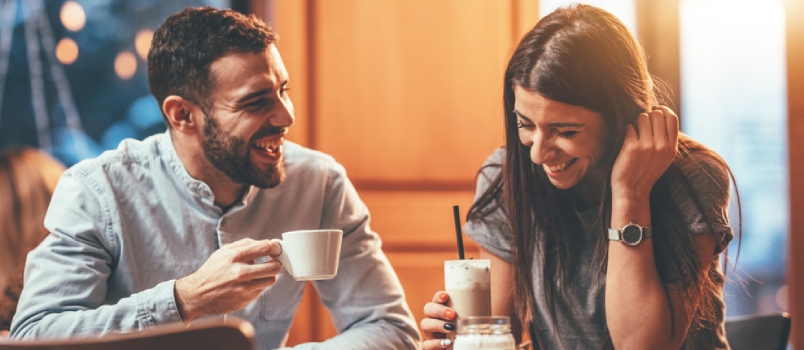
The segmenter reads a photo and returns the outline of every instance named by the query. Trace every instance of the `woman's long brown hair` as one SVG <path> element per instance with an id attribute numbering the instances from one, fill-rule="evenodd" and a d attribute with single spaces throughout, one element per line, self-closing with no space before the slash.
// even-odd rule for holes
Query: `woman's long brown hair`
<path id="1" fill-rule="evenodd" d="M 633 124 L 638 114 L 650 110 L 661 103 L 658 98 L 662 90 L 648 72 L 644 51 L 629 30 L 615 17 L 606 11 L 587 5 L 575 5 L 559 9 L 540 20 L 536 26 L 522 38 L 509 61 L 504 78 L 504 104 L 506 139 L 504 163 L 500 174 L 470 209 L 467 220 L 479 220 L 502 205 L 507 215 L 514 237 L 513 257 L 515 289 L 514 298 L 517 315 L 524 326 L 531 320 L 537 322 L 534 297 L 534 272 L 542 275 L 542 286 L 554 328 L 557 332 L 555 300 L 568 295 L 556 285 L 572 288 L 568 272 L 571 257 L 579 254 L 579 246 L 573 243 L 583 231 L 575 210 L 575 189 L 561 190 L 552 185 L 541 167 L 533 164 L 529 156 L 529 148 L 521 144 L 518 134 L 513 87 L 518 86 L 552 100 L 583 107 L 599 113 L 604 119 L 606 147 L 601 162 L 608 177 L 624 138 L 626 125 Z M 718 302 L 724 278 L 717 264 L 702 267 L 695 249 L 693 238 L 671 196 L 669 181 L 680 178 L 683 185 L 692 189 L 688 179 L 679 169 L 678 164 L 694 153 L 704 152 L 720 162 L 724 170 L 733 178 L 727 166 L 717 155 L 682 135 L 679 139 L 679 151 L 670 167 L 654 186 L 650 196 L 652 225 L 654 229 L 654 252 L 657 269 L 666 289 L 670 287 L 682 289 L 684 308 L 688 314 L 696 314 L 693 327 L 716 327 L 718 318 L 723 317 Z M 611 196 L 610 179 L 606 177 L 605 186 L 599 189 L 599 227 L 609 227 L 611 215 Z M 608 240 L 602 231 L 596 238 L 594 259 L 600 274 L 606 274 Z M 708 222 L 712 222 L 695 194 L 692 190 L 694 203 Z M 701 301 L 693 306 L 692 297 L 694 292 L 700 293 Z M 534 258 L 540 267 L 542 271 L 533 271 Z M 538 334 L 534 334 L 537 346 L 542 344 Z M 610 342 L 601 346 L 610 348 Z"/>
<path id="2" fill-rule="evenodd" d="M 0 153 L 0 286 L 2 286 L 10 273 L 23 261 L 29 250 L 36 246 L 48 233 L 44 227 L 43 220 L 56 184 L 65 168 L 60 163 L 38 150 L 27 148 L 9 148 Z"/>

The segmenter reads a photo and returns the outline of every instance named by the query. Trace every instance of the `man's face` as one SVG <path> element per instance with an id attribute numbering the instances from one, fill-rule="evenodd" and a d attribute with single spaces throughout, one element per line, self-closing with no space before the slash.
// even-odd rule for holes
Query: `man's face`
<path id="1" fill-rule="evenodd" d="M 202 136 L 202 146 L 206 157 L 210 163 L 235 182 L 246 185 L 252 185 L 263 188 L 271 188 L 277 186 L 285 178 L 283 151 L 284 136 L 294 121 L 293 106 L 287 93 L 288 75 L 280 56 L 274 45 L 270 45 L 265 52 L 259 54 L 243 53 L 229 54 L 214 61 L 210 67 L 210 75 L 212 82 L 210 97 L 212 108 L 206 112 Z"/>

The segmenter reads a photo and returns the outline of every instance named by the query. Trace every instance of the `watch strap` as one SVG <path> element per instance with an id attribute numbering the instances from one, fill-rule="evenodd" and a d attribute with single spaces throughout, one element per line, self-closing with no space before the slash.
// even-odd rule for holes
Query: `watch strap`
<path id="1" fill-rule="evenodd" d="M 609 228 L 608 231 L 608 238 L 609 240 L 620 241 L 620 230 L 618 229 Z"/>

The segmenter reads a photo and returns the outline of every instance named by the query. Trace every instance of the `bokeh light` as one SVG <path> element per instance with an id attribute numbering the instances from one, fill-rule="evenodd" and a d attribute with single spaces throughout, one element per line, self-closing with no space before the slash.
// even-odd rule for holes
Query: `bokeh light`
<path id="1" fill-rule="evenodd" d="M 86 16 L 83 7 L 75 1 L 66 1 L 61 8 L 60 14 L 60 18 L 65 28 L 71 31 L 77 31 L 83 28 L 86 22 Z"/>
<path id="2" fill-rule="evenodd" d="M 135 39 L 135 48 L 137 53 L 143 60 L 147 60 L 147 56 L 150 48 L 153 37 L 154 32 L 148 29 L 144 29 L 136 33 Z"/>
<path id="3" fill-rule="evenodd" d="M 63 38 L 57 44 L 55 53 L 58 60 L 64 65 L 68 65 L 74 62 L 77 58 L 79 54 L 79 49 L 76 43 L 73 39 L 67 38 Z"/>
<path id="4" fill-rule="evenodd" d="M 122 79 L 126 80 L 130 78 L 136 73 L 137 63 L 135 55 L 129 51 L 121 51 L 117 56 L 115 60 L 114 65 L 115 73 Z"/>

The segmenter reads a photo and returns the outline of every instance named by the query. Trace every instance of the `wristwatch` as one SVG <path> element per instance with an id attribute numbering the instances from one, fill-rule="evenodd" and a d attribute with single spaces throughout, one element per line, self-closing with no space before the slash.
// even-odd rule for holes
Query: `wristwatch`
<path id="1" fill-rule="evenodd" d="M 631 246 L 636 246 L 645 239 L 652 237 L 652 231 L 650 226 L 643 227 L 633 223 L 630 223 L 619 229 L 614 229 L 610 228 L 608 231 L 608 238 L 613 241 L 619 241 Z"/>

